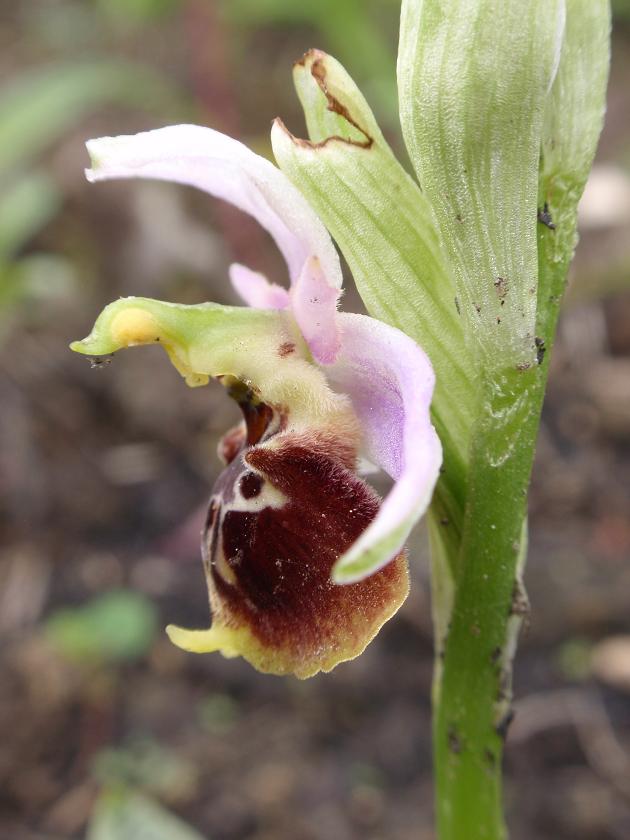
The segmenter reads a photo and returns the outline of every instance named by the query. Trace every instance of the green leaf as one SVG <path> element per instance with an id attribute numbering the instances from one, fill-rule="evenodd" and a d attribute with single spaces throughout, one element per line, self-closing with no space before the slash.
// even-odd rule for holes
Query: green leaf
<path id="1" fill-rule="evenodd" d="M 567 269 L 577 243 L 577 206 L 588 177 L 603 123 L 610 56 L 610 10 L 608 0 L 568 0 L 565 34 L 558 71 L 546 107 L 542 141 L 539 181 L 539 209 L 547 208 L 553 229 L 540 223 L 538 232 L 539 250 L 538 335 L 544 339 L 547 349 L 551 348 L 559 303 L 565 286 Z"/>
<path id="2" fill-rule="evenodd" d="M 120 61 L 93 61 L 95 62 L 44 66 L 23 75 L 0 90 L 0 173 L 17 166 L 42 151 L 59 138 L 85 114 L 105 101 L 113 101 L 151 109 L 163 107 L 175 99 L 173 88 L 159 75 L 142 66 Z"/>
<path id="3" fill-rule="evenodd" d="M 433 207 L 458 291 L 469 346 L 479 365 L 492 370 L 533 363 L 535 351 L 537 276 L 536 207 L 539 155 L 546 99 L 557 68 L 564 22 L 564 0 L 534 0 L 524 5 L 521 0 L 403 0 L 398 71 L 401 120 L 407 148 L 425 194 Z"/>
<path id="4" fill-rule="evenodd" d="M 444 527 L 444 521 L 434 503 L 429 510 L 427 519 L 430 553 L 431 608 L 434 639 L 434 669 L 432 691 L 433 706 L 437 708 L 441 688 L 442 666 L 455 594 L 454 558 L 457 554 L 458 544 L 453 541 L 452 529 Z"/>
<path id="5" fill-rule="evenodd" d="M 46 174 L 34 172 L 19 178 L 7 186 L 0 194 L 0 261 L 10 258 L 18 251 L 56 214 L 61 202 L 61 195 L 54 183 Z"/>
<path id="6" fill-rule="evenodd" d="M 93 773 L 98 782 L 109 787 L 120 785 L 140 788 L 144 791 L 174 801 L 191 795 L 194 791 L 197 781 L 196 767 L 188 760 L 149 737 L 134 735 L 123 746 L 106 748 L 98 752 L 93 765 Z"/>
<path id="7" fill-rule="evenodd" d="M 125 25 L 131 28 L 139 27 L 147 24 L 156 19 L 163 18 L 175 12 L 179 5 L 179 0 L 97 0 L 100 13 L 113 22 Z"/>
<path id="8" fill-rule="evenodd" d="M 610 9 L 608 0 L 567 0 L 566 25 L 558 69 L 545 110 L 541 163 L 541 177 L 552 186 L 571 190 L 571 198 L 574 203 L 578 202 L 589 174 L 603 125 L 610 54 Z"/>
<path id="9" fill-rule="evenodd" d="M 203 836 L 180 819 L 149 798 L 137 793 L 132 793 L 121 790 L 111 790 L 103 793 L 98 800 L 87 833 L 87 840 L 204 840 Z"/>
<path id="10" fill-rule="evenodd" d="M 7 263 L 0 263 L 0 311 L 14 308 L 21 303 L 28 304 L 23 310 L 22 317 L 28 322 L 32 317 L 36 318 L 39 310 L 36 305 L 39 301 L 54 302 L 68 300 L 76 288 L 75 266 L 63 256 L 47 253 L 35 253 Z"/>
<path id="11" fill-rule="evenodd" d="M 68 658 L 80 661 L 103 660 L 118 662 L 136 659 L 145 655 L 154 640 L 157 629 L 157 616 L 155 608 L 148 599 L 138 593 L 122 590 L 108 593 L 80 607 L 60 609 L 51 615 L 46 624 L 46 633 L 54 645 Z"/>

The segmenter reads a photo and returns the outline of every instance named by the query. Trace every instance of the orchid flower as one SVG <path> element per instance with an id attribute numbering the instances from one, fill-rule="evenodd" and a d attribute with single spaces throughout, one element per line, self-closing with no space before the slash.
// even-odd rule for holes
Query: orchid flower
<path id="1" fill-rule="evenodd" d="M 86 174 L 90 182 L 116 178 L 151 178 L 191 185 L 227 201 L 253 216 L 274 238 L 288 265 L 289 290 L 238 263 L 230 267 L 231 282 L 248 307 L 226 307 L 211 303 L 187 306 L 132 297 L 111 303 L 98 318 L 91 334 L 71 348 L 89 355 L 108 354 L 129 346 L 160 343 L 189 386 L 205 385 L 211 377 L 220 381 L 242 409 L 244 422 L 224 436 L 218 449 L 225 466 L 212 491 L 201 547 L 213 620 L 208 630 L 166 629 L 173 643 L 189 651 L 241 655 L 261 671 L 306 677 L 357 656 L 404 601 L 409 587 L 404 544 L 412 528 L 429 504 L 441 463 L 441 446 L 428 415 L 435 378 L 428 357 L 407 334 L 367 316 L 337 311 L 343 281 L 338 256 L 326 228 L 298 190 L 278 168 L 237 141 L 206 127 L 179 125 L 130 136 L 93 140 L 87 143 L 93 166 Z M 361 455 L 388 474 L 395 484 L 383 502 L 357 473 Z"/>
<path id="2" fill-rule="evenodd" d="M 218 450 L 226 466 L 213 488 L 202 546 L 212 614 L 209 630 L 167 629 L 172 640 L 185 649 L 243 656 L 261 671 L 306 677 L 358 655 L 406 597 L 408 582 L 404 542 L 435 491 L 428 520 L 436 659 L 433 691 L 437 834 L 444 840 L 504 840 L 501 803 L 501 754 L 510 714 L 512 661 L 527 602 L 521 578 L 527 549 L 527 492 L 560 300 L 577 237 L 577 205 L 590 169 L 603 119 L 609 56 L 610 5 L 604 0 L 536 0 L 524 11 L 519 0 L 403 0 L 397 70 L 401 126 L 417 182 L 398 162 L 361 91 L 337 60 L 312 49 L 294 66 L 294 83 L 306 117 L 309 140 L 295 137 L 276 119 L 270 139 L 279 168 L 211 129 L 181 125 L 131 137 L 105 138 L 88 144 L 93 163 L 89 179 L 152 177 L 196 186 L 252 214 L 276 241 L 288 264 L 288 290 L 244 266 L 231 266 L 230 279 L 248 307 L 184 306 L 138 298 L 121 299 L 104 309 L 89 337 L 72 348 L 96 356 L 138 344 L 161 344 L 190 387 L 218 379 L 242 408 L 244 422 L 224 436 Z M 328 228 L 346 259 L 370 317 L 337 312 L 343 278 Z M 382 502 L 358 474 L 363 457 L 391 476 L 394 486 Z"/>

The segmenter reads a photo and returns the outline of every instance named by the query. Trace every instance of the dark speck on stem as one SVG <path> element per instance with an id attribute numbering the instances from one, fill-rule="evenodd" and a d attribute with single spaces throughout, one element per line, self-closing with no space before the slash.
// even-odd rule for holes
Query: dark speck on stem
<path id="1" fill-rule="evenodd" d="M 514 710 L 510 708 L 495 727 L 497 733 L 504 742 L 507 736 L 508 730 L 514 718 L 515 714 Z"/>
<path id="2" fill-rule="evenodd" d="M 542 209 L 538 209 L 537 214 L 537 220 L 551 230 L 555 230 L 557 226 L 553 223 L 551 214 L 549 211 L 549 207 L 546 201 Z"/>
<path id="3" fill-rule="evenodd" d="M 448 745 L 449 749 L 452 753 L 457 754 L 461 753 L 462 749 L 462 744 L 460 738 L 457 733 L 455 726 L 451 725 L 448 730 L 447 736 L 448 740 Z"/>
<path id="4" fill-rule="evenodd" d="M 518 580 L 514 582 L 510 610 L 509 614 L 521 617 L 522 618 L 529 615 L 530 607 L 528 598 L 525 590 L 522 584 Z"/>

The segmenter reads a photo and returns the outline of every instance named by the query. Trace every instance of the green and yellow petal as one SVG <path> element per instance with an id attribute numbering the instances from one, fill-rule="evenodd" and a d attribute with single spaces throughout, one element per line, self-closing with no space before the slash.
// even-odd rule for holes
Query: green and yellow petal
<path id="1" fill-rule="evenodd" d="M 321 369 L 314 365 L 290 313 L 213 305 L 183 306 L 130 297 L 113 303 L 100 315 L 90 336 L 72 348 L 87 355 L 104 355 L 129 346 L 160 344 L 190 386 L 197 387 L 212 378 L 219 379 L 244 411 L 245 428 L 227 435 L 222 451 L 227 464 L 212 492 L 202 548 L 213 623 L 207 631 L 168 627 L 169 638 L 178 646 L 193 652 L 219 651 L 229 657 L 240 655 L 262 672 L 308 677 L 358 655 L 405 600 L 408 590 L 407 562 L 403 551 L 377 573 L 361 581 L 340 587 L 331 580 L 332 567 L 376 517 L 380 504 L 379 496 L 355 474 L 362 433 L 348 398 L 331 390 Z"/>

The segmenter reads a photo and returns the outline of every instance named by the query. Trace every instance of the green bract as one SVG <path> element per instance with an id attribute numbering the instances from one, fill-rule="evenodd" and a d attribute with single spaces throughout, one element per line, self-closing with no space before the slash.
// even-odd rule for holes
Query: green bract
<path id="1" fill-rule="evenodd" d="M 538 167 L 546 98 L 557 68 L 564 24 L 564 0 L 536 0 L 527 4 L 512 2 L 453 0 L 446 4 L 437 0 L 407 0 L 403 2 L 398 70 L 401 123 L 414 168 L 437 219 L 449 268 L 456 284 L 471 354 L 475 356 L 474 364 L 488 370 L 533 362 L 535 355 L 535 329 L 537 281 L 536 228 Z"/>

